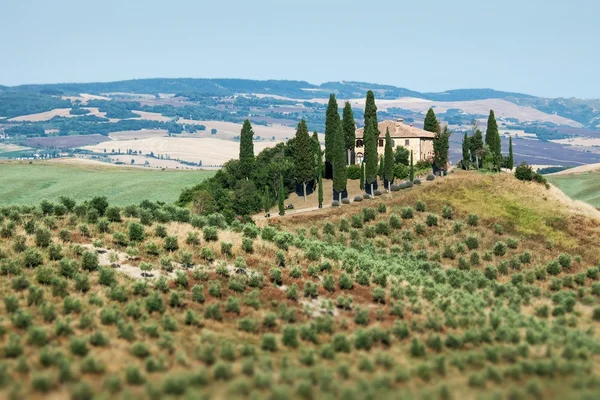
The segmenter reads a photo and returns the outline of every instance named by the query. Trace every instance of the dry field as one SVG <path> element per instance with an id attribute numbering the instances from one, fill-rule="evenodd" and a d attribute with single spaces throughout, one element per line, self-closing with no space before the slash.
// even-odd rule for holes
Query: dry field
<path id="1" fill-rule="evenodd" d="M 588 164 L 576 167 L 561 171 L 555 173 L 549 174 L 549 176 L 568 175 L 578 174 L 583 173 L 587 173 L 596 171 L 600 170 L 600 163 L 596 163 L 598 164 Z"/>
<path id="2" fill-rule="evenodd" d="M 70 114 L 71 108 L 63 108 L 59 109 L 55 109 L 45 112 L 20 116 L 9 119 L 9 121 L 16 122 L 39 122 L 46 121 L 50 120 L 55 117 L 62 117 L 69 118 L 78 117 L 78 115 L 74 115 Z M 98 108 L 90 107 L 82 107 L 91 111 L 88 115 L 93 115 L 102 118 L 106 117 L 106 112 L 100 112 Z M 110 118 L 110 122 L 115 122 L 119 121 L 119 119 Z"/>
<path id="3" fill-rule="evenodd" d="M 168 155 L 172 159 L 179 159 L 192 162 L 202 161 L 204 165 L 221 165 L 227 161 L 238 157 L 239 153 L 239 143 L 233 141 L 210 138 L 204 138 L 154 137 L 145 139 L 133 140 L 122 140 L 110 142 L 109 143 L 83 147 L 83 149 L 101 153 L 105 150 L 109 152 L 114 148 L 119 148 L 122 153 L 132 150 L 140 151 L 144 154 L 148 154 L 152 152 L 157 155 Z M 268 142 L 255 142 L 254 146 L 255 154 L 257 154 L 265 148 L 276 145 L 279 142 L 273 141 Z"/>
<path id="4" fill-rule="evenodd" d="M 579 147 L 589 147 L 600 146 L 600 138 L 578 137 L 572 138 L 556 140 L 552 140 L 552 142 L 557 143 L 563 145 Z"/>
<path id="5" fill-rule="evenodd" d="M 29 148 L 25 147 L 11 144 L 0 144 L 0 153 L 12 152 L 17 151 L 26 150 Z"/>
<path id="6" fill-rule="evenodd" d="M 109 135 L 110 138 L 116 141 L 135 140 L 151 138 L 164 137 L 168 137 L 168 131 L 160 129 L 155 130 L 141 129 L 143 130 L 127 131 L 123 131 L 111 132 Z"/>
<path id="7" fill-rule="evenodd" d="M 440 102 L 408 97 L 391 100 L 375 100 L 379 110 L 385 110 L 396 107 L 410 110 L 424 114 L 430 107 L 434 107 L 435 113 L 443 113 L 450 109 L 459 109 L 467 113 L 487 115 L 492 108 L 497 118 L 515 118 L 521 121 L 539 121 L 571 126 L 580 128 L 582 125 L 575 121 L 556 115 L 548 114 L 530 107 L 520 106 L 505 100 L 497 99 L 490 99 L 470 101 Z M 365 99 L 348 99 L 354 108 L 364 109 L 365 103 Z M 315 98 L 307 101 L 324 104 L 327 104 L 328 99 Z M 278 97 L 276 98 L 301 102 L 305 100 Z M 268 95 L 256 95 L 259 97 L 276 97 Z"/>
<path id="8" fill-rule="evenodd" d="M 205 136 L 210 134 L 211 129 L 217 129 L 217 136 L 222 139 L 232 139 L 236 136 L 240 135 L 242 124 L 229 122 L 217 121 L 200 121 L 184 119 L 180 119 L 178 122 L 182 124 L 193 124 L 206 126 L 206 131 L 202 131 L 197 133 Z M 295 136 L 295 128 L 287 126 L 279 125 L 268 126 L 260 125 L 253 125 L 253 129 L 256 136 L 260 136 L 261 138 L 271 140 L 274 136 L 276 140 L 285 140 Z"/>

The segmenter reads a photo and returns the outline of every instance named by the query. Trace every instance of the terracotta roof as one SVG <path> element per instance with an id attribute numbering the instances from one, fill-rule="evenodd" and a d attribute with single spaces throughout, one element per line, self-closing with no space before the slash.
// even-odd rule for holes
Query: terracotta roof
<path id="1" fill-rule="evenodd" d="M 379 123 L 378 128 L 380 132 L 380 137 L 383 138 L 386 133 L 386 129 L 389 128 L 391 138 L 434 138 L 434 133 L 430 132 L 405 124 L 400 121 L 387 120 Z M 356 138 L 362 138 L 363 136 L 364 128 L 356 129 Z"/>

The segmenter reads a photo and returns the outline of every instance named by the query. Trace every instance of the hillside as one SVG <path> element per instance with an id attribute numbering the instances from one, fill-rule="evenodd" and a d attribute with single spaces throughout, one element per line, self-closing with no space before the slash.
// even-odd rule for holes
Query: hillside
<path id="1" fill-rule="evenodd" d="M 453 102 L 502 99 L 515 104 L 533 108 L 549 115 L 556 115 L 576 122 L 586 127 L 597 129 L 600 116 L 600 99 L 590 99 L 559 98 L 555 99 L 544 98 L 518 93 L 498 91 L 491 89 L 460 89 L 441 92 L 428 92 L 424 93 L 394 86 L 360 82 L 329 82 L 317 85 L 302 81 L 268 80 L 264 81 L 241 79 L 185 79 L 142 79 L 116 82 L 96 83 L 72 83 L 37 85 L 24 85 L 13 87 L 0 88 L 8 93 L 40 93 L 48 95 L 78 95 L 83 92 L 98 95 L 114 93 L 163 94 L 216 96 L 221 97 L 247 93 L 254 93 L 308 100 L 315 98 L 327 98 L 332 91 L 338 98 L 364 98 L 368 90 L 373 90 L 378 98 L 389 100 L 405 97 L 419 98 L 435 102 Z M 0 106 L 0 116 L 7 116 L 5 111 Z"/>
<path id="2" fill-rule="evenodd" d="M 598 163 L 586 166 L 578 167 L 552 174 L 547 175 L 548 181 L 555 185 L 572 199 L 585 202 L 595 207 L 600 208 L 600 174 Z"/>
<path id="3" fill-rule="evenodd" d="M 0 284 L 5 294 L 1 326 L 0 396 L 35 398 L 158 398 L 184 395 L 188 398 L 270 398 L 274 399 L 371 398 L 463 398 L 597 398 L 600 393 L 598 374 L 600 343 L 596 327 L 600 318 L 599 219 L 565 204 L 538 184 L 518 181 L 508 174 L 486 175 L 475 172 L 457 172 L 445 178 L 348 206 L 262 220 L 259 227 L 234 220 L 229 226 L 220 215 L 196 216 L 187 209 L 135 199 L 130 207 L 117 208 L 99 198 L 86 202 L 46 202 L 37 207 L 3 207 L 0 211 Z"/>
<path id="4" fill-rule="evenodd" d="M 183 188 L 195 185 L 204 179 L 214 175 L 214 171 L 180 171 L 170 170 L 166 171 L 141 168 L 126 168 L 104 163 L 63 159 L 54 161 L 37 161 L 32 163 L 11 161 L 0 161 L 0 204 L 4 206 L 15 205 L 36 205 L 43 200 L 58 201 L 59 196 L 69 196 L 78 201 L 97 196 L 105 196 L 113 203 L 120 206 L 135 203 L 139 198 L 153 201 L 174 202 L 178 194 Z"/>

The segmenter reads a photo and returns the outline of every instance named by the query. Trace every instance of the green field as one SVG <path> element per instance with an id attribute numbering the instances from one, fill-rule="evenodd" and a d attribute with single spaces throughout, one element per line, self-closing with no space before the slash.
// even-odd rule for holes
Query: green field
<path id="1" fill-rule="evenodd" d="M 38 204 L 42 199 L 55 200 L 62 195 L 69 196 L 79 201 L 102 195 L 107 197 L 112 204 L 123 205 L 138 203 L 144 199 L 156 201 L 174 202 L 183 188 L 192 186 L 213 175 L 214 171 L 166 171 L 95 165 L 70 165 L 45 162 L 35 162 L 31 164 L 24 162 L 0 162 L 0 205 L 23 204 Z"/>
<path id="2" fill-rule="evenodd" d="M 587 173 L 562 175 L 546 176 L 548 181 L 555 185 L 572 198 L 578 200 L 586 202 L 596 207 L 600 207 L 600 172 L 591 172 Z"/>

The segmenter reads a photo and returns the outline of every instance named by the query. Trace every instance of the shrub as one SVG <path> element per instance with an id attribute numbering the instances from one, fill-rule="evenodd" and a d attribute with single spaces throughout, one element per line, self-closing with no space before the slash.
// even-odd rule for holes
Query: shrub
<path id="1" fill-rule="evenodd" d="M 561 254 L 560 254 L 558 258 L 558 262 L 562 268 L 567 269 L 568 269 L 571 267 L 572 263 L 572 259 L 570 255 L 565 253 Z"/>
<path id="2" fill-rule="evenodd" d="M 72 337 L 70 341 L 69 346 L 71 351 L 74 355 L 83 356 L 87 355 L 88 351 L 87 342 L 87 340 L 83 338 Z"/>
<path id="3" fill-rule="evenodd" d="M 218 231 L 217 227 L 211 226 L 207 226 L 203 228 L 203 232 L 204 240 L 208 242 L 213 241 L 217 241 L 218 239 Z"/>
<path id="4" fill-rule="evenodd" d="M 94 271 L 98 270 L 99 266 L 99 262 L 97 253 L 93 251 L 85 251 L 82 256 L 82 268 L 85 270 L 90 271 Z"/>
<path id="5" fill-rule="evenodd" d="M 496 242 L 493 248 L 493 251 L 494 255 L 499 256 L 504 256 L 506 253 L 506 244 L 503 242 Z"/>
<path id="6" fill-rule="evenodd" d="M 128 236 L 130 241 L 135 242 L 140 242 L 144 240 L 145 235 L 143 225 L 139 223 L 134 222 L 130 222 L 128 226 Z"/>
<path id="7" fill-rule="evenodd" d="M 414 215 L 413 210 L 411 207 L 405 207 L 401 209 L 401 217 L 404 219 L 412 219 Z"/>
<path id="8" fill-rule="evenodd" d="M 415 205 L 415 207 L 416 211 L 421 212 L 425 212 L 426 210 L 426 204 L 422 201 L 417 201 Z"/>
<path id="9" fill-rule="evenodd" d="M 438 220 L 437 216 L 433 214 L 429 214 L 428 216 L 427 214 L 426 222 L 427 226 L 431 227 L 439 225 L 438 224 Z"/>
<path id="10" fill-rule="evenodd" d="M 444 206 L 442 210 L 442 217 L 445 219 L 452 219 L 453 215 L 453 211 L 451 207 L 449 206 Z"/>
<path id="11" fill-rule="evenodd" d="M 261 349 L 264 351 L 274 352 L 277 351 L 277 344 L 276 337 L 272 334 L 264 334 L 262 338 L 261 345 Z"/>
<path id="12" fill-rule="evenodd" d="M 560 274 L 561 270 L 561 266 L 559 262 L 557 261 L 551 261 L 547 264 L 546 269 L 546 271 L 548 274 L 556 276 L 556 275 Z"/>
<path id="13" fill-rule="evenodd" d="M 163 242 L 163 246 L 164 250 L 171 252 L 175 251 L 179 249 L 178 240 L 179 239 L 175 236 L 168 236 L 164 238 Z"/>
<path id="14" fill-rule="evenodd" d="M 32 268 L 36 267 L 42 264 L 43 260 L 42 256 L 40 252 L 34 249 L 27 249 L 24 253 L 23 258 L 23 262 L 24 266 L 31 268 Z"/>

